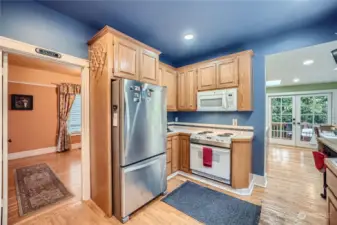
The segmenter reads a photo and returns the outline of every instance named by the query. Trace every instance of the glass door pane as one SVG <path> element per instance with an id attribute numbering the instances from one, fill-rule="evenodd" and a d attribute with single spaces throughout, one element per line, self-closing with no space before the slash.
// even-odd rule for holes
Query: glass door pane
<path id="1" fill-rule="evenodd" d="M 296 102 L 298 106 L 297 107 L 297 136 L 296 145 L 304 147 L 316 147 L 316 141 L 314 133 L 314 127 L 319 126 L 325 124 L 331 124 L 331 98 L 330 94 L 320 94 L 316 95 L 307 95 L 297 96 Z"/>
<path id="2" fill-rule="evenodd" d="M 282 144 L 294 144 L 293 125 L 294 100 L 292 96 L 280 96 L 278 97 L 271 97 L 269 102 L 270 108 L 270 139 L 271 143 Z"/>

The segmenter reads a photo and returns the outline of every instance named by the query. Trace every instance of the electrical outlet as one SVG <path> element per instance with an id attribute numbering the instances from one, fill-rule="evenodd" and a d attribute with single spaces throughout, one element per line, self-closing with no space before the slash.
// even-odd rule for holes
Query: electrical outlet
<path id="1" fill-rule="evenodd" d="M 235 126 L 237 126 L 237 119 L 233 119 L 232 121 L 232 125 Z"/>
<path id="2" fill-rule="evenodd" d="M 178 122 L 178 117 L 175 117 L 175 122 Z"/>

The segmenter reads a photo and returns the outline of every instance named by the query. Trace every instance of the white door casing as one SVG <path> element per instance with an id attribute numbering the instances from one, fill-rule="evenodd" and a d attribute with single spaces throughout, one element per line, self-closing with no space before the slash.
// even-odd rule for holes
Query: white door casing
<path id="1" fill-rule="evenodd" d="M 60 58 L 53 58 L 36 53 L 34 49 L 42 47 L 32 45 L 1 36 L 0 37 L 0 56 L 4 56 L 3 52 L 19 54 L 37 58 L 44 60 L 52 61 L 63 64 L 69 64 L 82 67 L 81 79 L 82 85 L 81 92 L 82 98 L 82 119 L 81 136 L 82 146 L 81 155 L 82 177 L 82 200 L 90 200 L 90 167 L 89 122 L 89 64 L 88 60 L 61 53 L 62 57 Z M 4 124 L 0 121 L 3 129 L 0 129 L 2 133 L 3 143 L 2 150 L 0 154 L 0 159 L 3 158 L 3 165 L 0 171 L 3 177 L 0 180 L 0 192 L 2 187 L 4 194 L 8 189 L 8 176 L 7 178 L 8 165 L 7 150 L 6 153 L 1 155 L 4 148 L 7 149 L 8 143 L 8 128 L 7 123 Z M 8 111 L 7 101 L 8 91 L 7 87 L 8 81 L 8 71 L 6 66 L 5 70 L 0 64 L 0 75 L 6 74 L 5 78 L 1 79 L 3 86 L 1 86 L 0 104 L 2 102 L 3 107 L 0 113 L 2 115 L 3 121 L 8 121 L 7 117 Z M 2 225 L 7 225 L 8 204 L 6 198 L 3 202 Z M 6 55 L 6 64 L 7 65 L 7 53 Z"/>

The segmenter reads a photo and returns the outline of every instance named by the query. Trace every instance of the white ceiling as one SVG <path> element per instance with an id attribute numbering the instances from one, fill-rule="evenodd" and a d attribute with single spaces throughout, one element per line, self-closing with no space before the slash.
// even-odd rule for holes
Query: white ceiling
<path id="1" fill-rule="evenodd" d="M 337 68 L 337 65 L 331 54 L 331 50 L 337 49 L 337 41 L 336 41 L 294 50 L 276 54 L 267 56 L 266 59 L 266 81 L 277 80 L 281 80 L 281 84 L 277 86 L 286 86 L 306 84 L 320 83 L 337 82 L 337 69 L 335 70 L 333 69 Z M 303 65 L 304 60 L 314 60 L 314 63 L 310 65 Z M 299 78 L 299 82 L 295 83 L 292 79 Z"/>

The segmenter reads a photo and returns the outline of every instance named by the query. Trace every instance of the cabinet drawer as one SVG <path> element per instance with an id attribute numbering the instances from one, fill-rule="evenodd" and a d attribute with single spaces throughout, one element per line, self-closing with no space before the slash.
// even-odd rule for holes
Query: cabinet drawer
<path id="1" fill-rule="evenodd" d="M 171 149 L 172 147 L 172 142 L 171 138 L 167 140 L 167 149 Z"/>
<path id="2" fill-rule="evenodd" d="M 337 177 L 331 172 L 332 171 L 327 168 L 326 173 L 327 171 L 327 184 L 332 193 L 336 196 L 337 194 Z"/>
<path id="3" fill-rule="evenodd" d="M 167 152 L 167 158 L 166 156 L 167 162 L 167 163 L 171 162 L 172 156 L 172 149 L 170 148 L 168 148 L 166 154 Z"/>
<path id="4" fill-rule="evenodd" d="M 170 162 L 165 165 L 167 165 L 166 169 L 166 173 L 168 177 L 172 172 L 171 163 L 171 162 Z"/>

